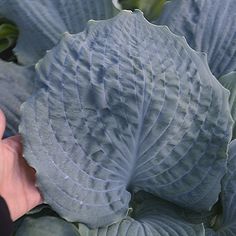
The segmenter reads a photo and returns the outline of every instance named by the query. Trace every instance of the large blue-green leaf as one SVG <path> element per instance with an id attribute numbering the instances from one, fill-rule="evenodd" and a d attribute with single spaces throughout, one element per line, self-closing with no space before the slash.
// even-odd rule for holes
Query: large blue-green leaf
<path id="1" fill-rule="evenodd" d="M 37 218 L 35 218 L 31 216 L 27 216 L 23 221 L 20 226 L 17 230 L 14 236 L 80 236 L 80 233 L 79 233 L 77 228 L 71 223 L 65 221 L 57 217 L 49 216 L 45 216 Z"/>
<path id="2" fill-rule="evenodd" d="M 18 127 L 20 120 L 20 105 L 30 96 L 33 91 L 34 87 L 34 78 L 33 80 L 34 72 L 34 67 L 24 67 L 11 63 L 0 61 L 0 107 L 4 112 L 6 116 L 7 120 L 7 128 L 5 136 L 9 136 L 18 132 Z"/>
<path id="3" fill-rule="evenodd" d="M 215 218 L 215 221 L 213 225 L 214 230 L 212 229 L 207 229 L 207 231 L 206 235 L 209 236 L 235 236 L 236 234 L 236 179 L 236 140 L 233 140 L 230 145 L 229 148 L 229 152 L 228 167 L 227 172 L 225 176 L 222 181 L 222 189 L 221 198 L 223 210 L 223 214 Z"/>
<path id="4" fill-rule="evenodd" d="M 228 100 L 229 93 L 211 74 L 204 56 L 191 49 L 184 39 L 171 33 L 167 27 L 153 25 L 146 21 L 140 11 L 133 13 L 124 11 L 110 21 L 90 22 L 88 28 L 80 34 L 72 35 L 66 34 L 58 46 L 51 50 L 37 66 L 37 76 L 43 88 L 22 106 L 23 117 L 20 129 L 25 141 L 25 156 L 29 163 L 37 170 L 39 187 L 43 193 L 45 201 L 51 205 L 60 215 L 69 220 L 82 222 L 92 227 L 105 225 L 117 221 L 126 215 L 132 192 L 143 190 L 178 204 L 198 211 L 209 210 L 217 200 L 220 189 L 220 181 L 225 172 L 227 145 L 231 137 L 232 121 L 230 114 Z"/>
<path id="5" fill-rule="evenodd" d="M 175 33 L 182 36 L 185 36 L 187 41 L 191 47 L 198 51 L 206 52 L 210 68 L 212 72 L 217 78 L 236 69 L 236 4 L 235 0 L 216 1 L 212 0 L 173 0 L 165 6 L 162 14 L 159 19 L 154 23 L 166 25 Z"/>
<path id="6" fill-rule="evenodd" d="M 60 38 L 64 32 L 77 33 L 83 30 L 88 20 L 93 19 L 107 19 L 114 16 L 115 11 L 113 7 L 112 0 L 58 0 L 54 1 L 46 0 L 0 0 L 0 15 L 2 15 L 16 23 L 19 28 L 20 33 L 17 45 L 15 51 L 19 61 L 24 64 L 31 64 L 35 63 L 44 55 L 46 50 L 51 49 Z"/>
<path id="7" fill-rule="evenodd" d="M 144 199 L 140 199 L 140 204 L 136 204 L 136 208 L 132 214 L 119 222 L 103 228 L 94 229 L 90 229 L 82 224 L 78 224 L 80 234 L 83 236 L 114 236 L 118 235 L 125 236 L 191 236 L 205 236 L 205 232 L 204 228 L 202 224 L 191 224 L 184 219 L 181 215 L 184 215 L 184 210 L 172 204 L 162 200 L 146 194 L 145 195 Z"/>
<path id="8" fill-rule="evenodd" d="M 219 78 L 219 82 L 227 89 L 230 91 L 230 95 L 229 100 L 230 108 L 232 117 L 234 120 L 236 122 L 236 72 L 232 72 Z M 235 139 L 236 137 L 236 123 L 235 124 L 234 122 L 233 135 L 233 139 Z"/>

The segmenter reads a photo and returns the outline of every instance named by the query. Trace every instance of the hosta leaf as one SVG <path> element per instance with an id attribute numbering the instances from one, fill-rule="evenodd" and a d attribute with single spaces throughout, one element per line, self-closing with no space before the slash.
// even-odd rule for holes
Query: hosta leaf
<path id="1" fill-rule="evenodd" d="M 181 216 L 183 209 L 162 200 L 149 196 L 139 205 L 132 216 L 129 216 L 119 222 L 103 228 L 94 229 L 92 230 L 82 224 L 78 225 L 80 234 L 84 236 L 113 236 L 117 235 L 128 236 L 189 236 L 205 236 L 204 229 L 202 224 L 195 225 L 188 222 Z"/>
<path id="2" fill-rule="evenodd" d="M 162 14 L 156 23 L 166 25 L 175 33 L 182 36 L 185 36 L 187 41 L 191 47 L 198 51 L 202 51 L 207 53 L 208 62 L 212 72 L 217 78 L 236 69 L 236 4 L 235 0 L 216 1 L 208 0 L 173 0 L 165 6 Z"/>
<path id="3" fill-rule="evenodd" d="M 19 61 L 24 64 L 32 64 L 37 62 L 44 54 L 46 50 L 51 49 L 54 45 L 61 37 L 62 33 L 66 32 L 75 33 L 81 32 L 84 28 L 88 20 L 93 19 L 106 19 L 112 17 L 114 14 L 114 10 L 112 0 L 59 0 L 55 1 L 41 0 L 0 0 L 0 15 L 2 15 L 16 23 L 19 28 L 20 33 L 17 45 L 15 51 Z"/>
<path id="4" fill-rule="evenodd" d="M 5 136 L 9 136 L 18 132 L 18 127 L 20 120 L 20 105 L 30 96 L 33 91 L 34 87 L 34 78 L 33 80 L 34 72 L 34 67 L 25 67 L 17 65 L 16 64 L 2 61 L 0 61 L 0 107 L 4 112 L 6 116 L 7 120 L 7 128 Z"/>
<path id="5" fill-rule="evenodd" d="M 218 234 L 213 230 L 208 228 L 206 229 L 205 230 L 205 235 L 208 236 L 215 236 Z M 224 235 L 227 236 L 229 235 Z"/>
<path id="6" fill-rule="evenodd" d="M 80 236 L 80 235 L 76 227 L 71 223 L 65 221 L 59 218 L 51 216 L 47 216 L 36 218 L 29 216 L 27 216 L 23 221 L 20 226 L 17 230 L 15 234 L 15 236 Z"/>
<path id="7" fill-rule="evenodd" d="M 229 148 L 229 156 L 227 173 L 226 174 L 222 181 L 222 189 L 221 198 L 223 210 L 223 214 L 218 216 L 215 220 L 215 222 L 213 226 L 214 230 L 212 229 L 207 229 L 207 231 L 206 235 L 209 236 L 235 236 L 236 234 L 236 204 L 235 206 L 236 198 L 236 144 L 236 140 L 233 140 L 230 145 Z"/>
<path id="8" fill-rule="evenodd" d="M 49 206 L 45 204 L 40 204 L 42 205 L 39 205 L 32 209 L 28 212 L 27 211 L 27 215 L 31 215 L 42 214 L 40 213 L 44 214 L 44 212 L 48 213 L 49 212 L 52 214 L 50 215 L 55 214 L 56 216 L 56 213 L 52 211 L 50 207 Z"/>
<path id="9" fill-rule="evenodd" d="M 210 72 L 204 57 L 191 49 L 183 39 L 171 33 L 167 27 L 158 27 L 147 22 L 139 11 L 133 13 L 124 11 L 116 17 L 110 20 L 98 22 L 90 22 L 88 28 L 83 33 L 75 35 L 66 34 L 58 46 L 53 49 L 37 66 L 37 76 L 43 87 L 37 94 L 26 102 L 22 108 L 23 117 L 20 129 L 25 141 L 25 157 L 38 172 L 38 184 L 44 195 L 44 200 L 66 219 L 87 224 L 91 227 L 103 226 L 115 222 L 126 215 L 132 192 L 143 190 L 178 204 L 198 211 L 209 210 L 217 200 L 220 189 L 220 181 L 225 172 L 227 144 L 231 137 L 232 120 L 229 109 L 228 100 L 229 92 L 220 85 Z"/>
<path id="10" fill-rule="evenodd" d="M 232 72 L 219 78 L 219 82 L 227 89 L 230 91 L 229 103 L 230 105 L 231 114 L 235 122 L 236 122 L 236 72 Z M 233 139 L 235 139 L 236 137 L 236 123 L 234 124 L 233 135 Z"/>
<path id="11" fill-rule="evenodd" d="M 54 217 L 58 217 L 58 214 L 50 208 L 51 207 L 45 204 L 42 204 L 34 208 L 28 212 L 22 217 L 15 221 L 14 222 L 14 230 L 13 235 L 15 235 L 15 233 L 22 224 L 24 221 L 24 223 L 29 221 L 27 220 L 30 219 L 34 219 L 42 217 Z M 33 229 L 34 225 L 34 224 L 31 224 Z M 27 224 L 27 229 L 28 227 L 28 223 Z M 27 217 L 30 216 L 30 218 Z M 26 220 L 26 221 L 23 220 L 27 219 Z M 39 222 L 42 220 L 38 221 Z M 37 220 L 36 223 L 37 225 Z M 26 225 L 25 223 L 24 226 Z M 53 219 L 55 218 L 51 218 Z M 33 234 L 32 236 L 34 236 Z"/>

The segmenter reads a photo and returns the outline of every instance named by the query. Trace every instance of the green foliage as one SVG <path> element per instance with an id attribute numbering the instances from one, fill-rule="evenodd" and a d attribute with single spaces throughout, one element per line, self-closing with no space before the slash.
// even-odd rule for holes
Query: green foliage
<path id="1" fill-rule="evenodd" d="M 11 22 L 7 20 L 4 18 L 0 18 L 0 53 L 1 53 L 8 49 L 12 47 L 16 44 L 16 41 L 18 37 L 19 32 L 17 26 Z"/>
<path id="2" fill-rule="evenodd" d="M 168 0 L 121 0 L 119 1 L 123 9 L 130 9 L 128 10 L 140 9 L 144 14 L 147 19 L 151 21 L 157 19 L 161 13 L 164 5 L 167 1 Z"/>
<path id="3" fill-rule="evenodd" d="M 15 24 L 14 24 L 10 21 L 2 17 L 0 17 L 0 58 L 6 61 L 15 61 L 16 63 L 16 58 L 12 50 L 15 45 L 17 41 L 19 32 L 18 29 Z"/>

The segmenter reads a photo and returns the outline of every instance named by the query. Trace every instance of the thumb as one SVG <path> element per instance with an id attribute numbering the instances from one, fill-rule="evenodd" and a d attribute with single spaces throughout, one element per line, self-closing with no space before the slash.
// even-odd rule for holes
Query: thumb
<path id="1" fill-rule="evenodd" d="M 2 139 L 4 131 L 5 131 L 6 123 L 6 119 L 4 114 L 2 110 L 0 108 L 0 141 Z"/>

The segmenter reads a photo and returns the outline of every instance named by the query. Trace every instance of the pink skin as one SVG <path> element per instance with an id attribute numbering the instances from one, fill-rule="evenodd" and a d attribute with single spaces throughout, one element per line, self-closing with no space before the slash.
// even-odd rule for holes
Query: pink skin
<path id="1" fill-rule="evenodd" d="M 35 170 L 28 165 L 24 159 L 22 155 L 22 148 L 21 139 L 19 135 L 14 136 L 4 139 L 2 139 L 6 124 L 6 120 L 4 114 L 0 109 L 0 195 L 4 198 L 7 203 L 13 221 L 19 218 L 36 206 L 42 203 L 42 197 L 40 193 L 35 185 Z"/>

